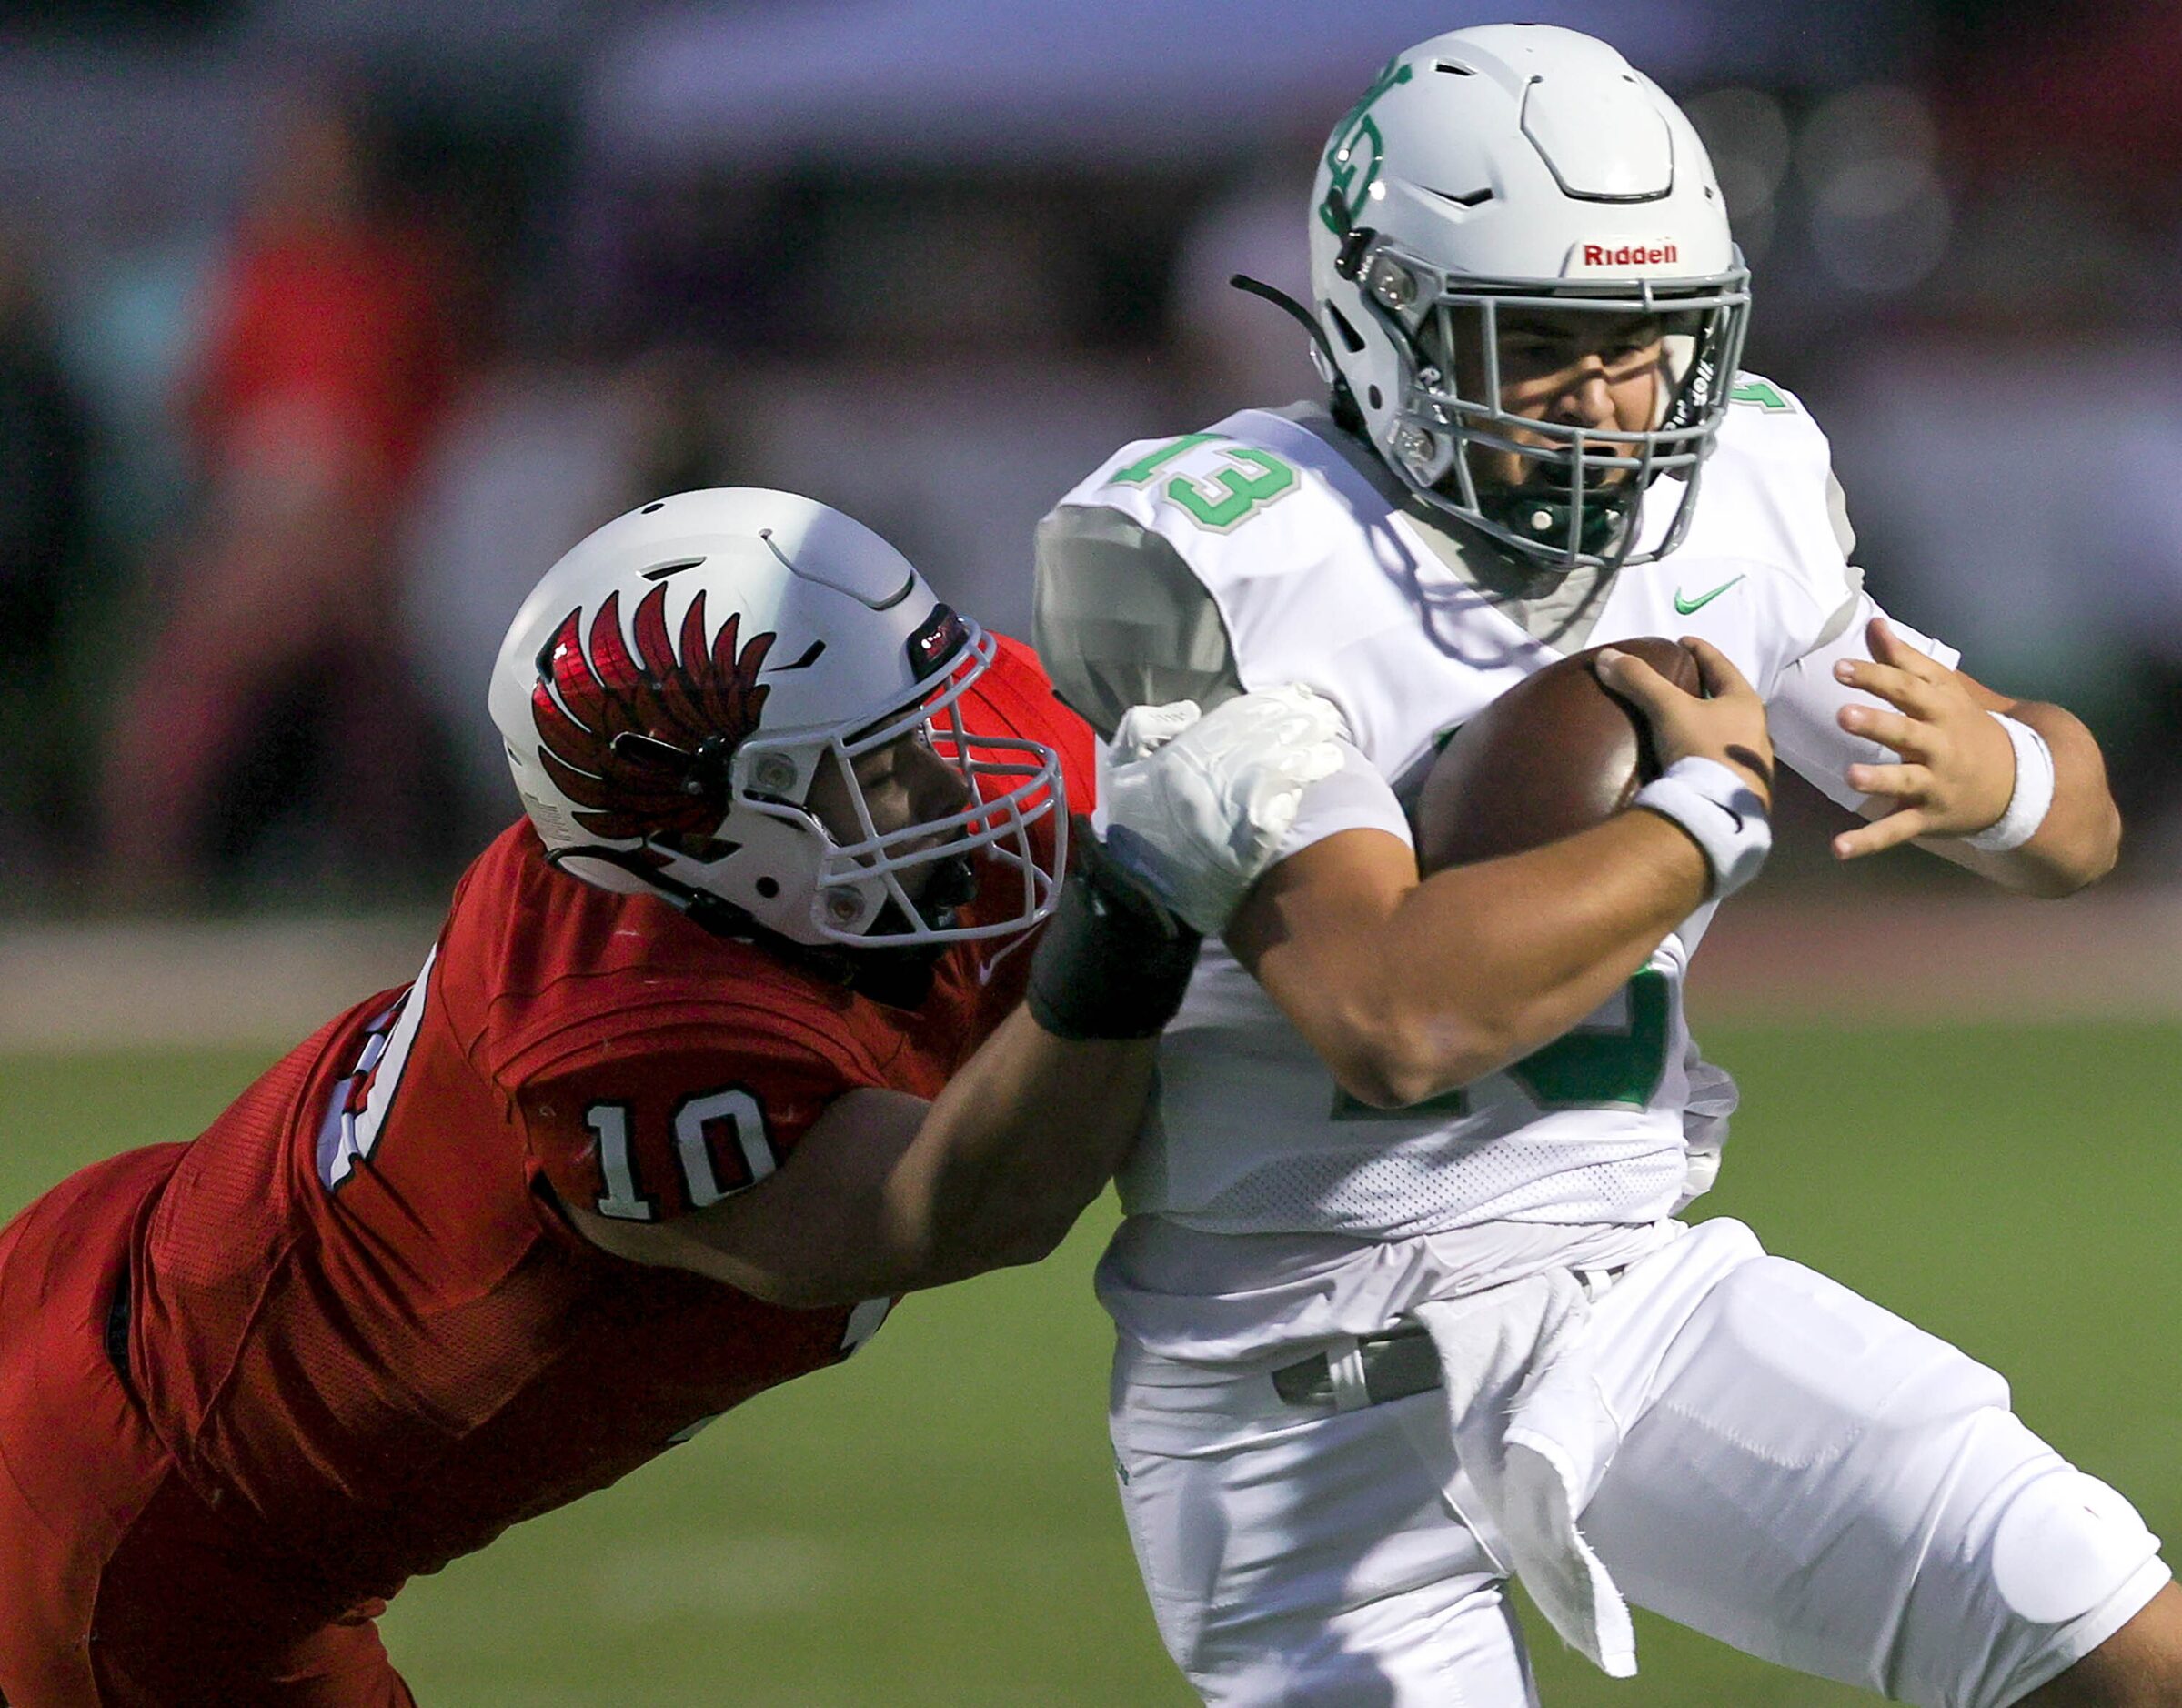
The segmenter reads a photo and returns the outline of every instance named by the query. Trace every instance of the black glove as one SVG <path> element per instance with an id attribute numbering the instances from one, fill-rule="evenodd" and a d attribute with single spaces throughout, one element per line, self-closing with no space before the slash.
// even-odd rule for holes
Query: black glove
<path id="1" fill-rule="evenodd" d="M 1055 1036 L 1073 1040 L 1121 1040 L 1157 1036 L 1179 1010 L 1197 959 L 1202 935 L 1155 899 L 1109 855 L 1084 819 L 1077 818 L 1071 840 L 1072 858 L 1056 909 L 1033 952 L 1027 1000 L 1035 1021 Z"/>

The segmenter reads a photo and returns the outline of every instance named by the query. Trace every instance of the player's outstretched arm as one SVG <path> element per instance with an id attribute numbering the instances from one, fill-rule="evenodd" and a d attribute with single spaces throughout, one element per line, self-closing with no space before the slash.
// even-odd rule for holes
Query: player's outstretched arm
<path id="1" fill-rule="evenodd" d="M 1911 840 L 2014 891 L 2042 897 L 2065 896 L 2107 875 L 2117 856 L 2121 825 L 2097 743 L 2079 719 L 2057 706 L 2007 698 L 1903 641 L 1881 618 L 1867 626 L 1870 659 L 1845 658 L 1835 667 L 1838 681 L 1877 697 L 1893 709 L 1850 704 L 1837 713 L 1842 728 L 1894 749 L 1897 763 L 1850 766 L 1847 781 L 1867 796 L 1863 811 L 1872 823 L 1836 837 L 1834 850 L 1843 860 L 1860 858 Z M 2007 819 L 2038 808 L 2021 798 L 2026 788 L 2044 791 L 2045 779 L 2023 774 L 2017 747 L 1998 718 L 2010 718 L 2036 732 L 2051 758 L 2050 798 L 2041 816 L 2020 827 L 2029 837 L 2008 849 L 1980 848 L 1974 840 Z M 2033 750 L 2025 757 L 2040 769 L 2046 761 Z"/>
<path id="2" fill-rule="evenodd" d="M 1273 868 L 1242 905 L 1226 939 L 1352 1096 L 1383 1108 L 1413 1103 L 1483 1077 L 1566 1032 L 1637 970 L 1669 931 L 1707 899 L 1714 875 L 1692 836 L 1654 813 L 1631 810 L 1584 832 L 1522 854 L 1445 870 L 1421 880 L 1411 850 L 1396 838 L 1377 830 L 1347 830 L 1306 848 Z M 1710 698 L 1686 695 L 1628 654 L 1600 662 L 1603 676 L 1646 715 L 1664 760 L 1704 757 L 1734 766 L 1769 802 L 1772 759 L 1762 702 L 1723 654 L 1695 643 Z"/>
<path id="3" fill-rule="evenodd" d="M 748 1192 L 674 1221 L 600 1241 L 625 1256 L 690 1269 L 779 1304 L 809 1309 L 917 1291 L 1046 1256 L 1111 1177 L 1136 1132 L 1150 1082 L 1156 1037 L 1180 1002 L 1197 953 L 1198 935 L 1141 892 L 1085 833 L 1059 910 L 1035 950 L 1031 993 L 930 1102 L 892 1090 L 854 1090 L 830 1105 L 776 1173 Z"/>
<path id="4" fill-rule="evenodd" d="M 1339 766 L 1331 740 L 1339 719 L 1322 700 L 1282 690 L 1242 697 L 1199 720 L 1192 707 L 1137 744 L 1109 795 L 1111 853 L 1087 833 L 1034 955 L 1029 995 L 930 1102 L 889 1090 L 856 1090 L 830 1105 L 777 1171 L 749 1191 L 662 1224 L 634 1227 L 568 1209 L 577 1228 L 604 1248 L 637 1261 L 691 1269 L 784 1306 L 823 1307 L 914 1291 L 1045 1256 L 1104 1186 L 1136 1135 L 1150 1083 L 1156 1037 L 1181 1003 L 1200 945 L 1192 919 L 1218 929 L 1269 862 L 1304 786 Z M 1152 885 L 1188 911 L 1187 919 L 1152 895 Z"/>
<path id="5" fill-rule="evenodd" d="M 829 1109 L 779 1171 L 751 1191 L 679 1221 L 634 1231 L 578 1217 L 582 1231 L 620 1255 L 703 1273 L 770 1302 L 798 1309 L 837 1306 L 930 1288 L 1048 1255 L 1105 1184 L 1136 1133 L 1154 1050 L 1149 1040 L 1058 1040 L 1041 1035 L 1035 1022 L 1017 1010 L 934 1102 L 878 1089 L 850 1092 Z"/>

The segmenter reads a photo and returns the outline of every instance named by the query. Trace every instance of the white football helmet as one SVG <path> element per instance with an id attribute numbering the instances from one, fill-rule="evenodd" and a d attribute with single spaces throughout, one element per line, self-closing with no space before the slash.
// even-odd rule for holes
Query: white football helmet
<path id="1" fill-rule="evenodd" d="M 1747 322 L 1748 280 L 1705 148 L 1677 105 L 1605 44 L 1558 26 L 1501 24 L 1436 35 L 1393 59 L 1333 130 L 1316 176 L 1310 223 L 1312 288 L 1328 355 L 1383 457 L 1413 492 L 1529 559 L 1560 567 L 1646 562 L 1674 548 L 1689 523 L 1700 470 L 1724 416 Z M 1663 319 L 1665 374 L 1651 430 L 1628 434 L 1518 417 L 1501 407 L 1499 316 L 1516 308 Z M 1641 555 L 1634 551 L 1644 491 L 1663 473 L 1684 483 L 1673 524 Z M 1479 481 L 1465 453 L 1472 446 L 1522 454 L 1537 473 L 1517 491 Z M 1457 357 L 1483 377 L 1463 395 Z M 1629 475 L 1603 488 L 1597 477 L 1617 467 Z"/>
<path id="2" fill-rule="evenodd" d="M 607 890 L 652 891 L 729 935 L 752 924 L 799 943 L 899 948 L 1022 931 L 1051 911 L 1065 845 L 1066 810 L 1058 755 L 1037 741 L 965 733 L 958 705 L 995 654 L 992 638 L 940 602 L 901 554 L 852 518 L 807 498 L 768 489 L 723 488 L 678 493 L 620 517 L 583 539 L 551 568 L 520 608 L 498 654 L 488 696 L 520 796 L 554 865 Z M 855 779 L 855 759 L 908 736 L 920 736 L 963 778 L 968 804 L 946 818 L 880 830 Z M 1012 905 L 972 926 L 955 918 L 967 857 L 981 852 L 1006 875 Z M 840 844 L 807 804 L 823 758 L 831 754 L 860 823 L 860 836 Z M 1052 818 L 1052 866 L 1034 859 L 1031 825 Z M 921 885 L 902 880 L 920 867 L 934 870 Z"/>

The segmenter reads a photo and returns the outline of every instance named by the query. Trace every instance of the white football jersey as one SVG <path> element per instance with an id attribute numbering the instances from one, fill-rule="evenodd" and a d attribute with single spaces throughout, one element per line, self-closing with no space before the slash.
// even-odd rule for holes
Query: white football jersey
<path id="1" fill-rule="evenodd" d="M 1106 730 L 1128 704 L 1306 682 L 1340 708 L 1359 759 L 1309 796 L 1289 848 L 1366 823 L 1408 836 L 1402 803 L 1448 735 L 1513 684 L 1567 651 L 1629 637 L 1702 635 L 1725 652 L 1774 706 L 1782 755 L 1839 799 L 1855 799 L 1839 773 L 1869 752 L 1830 723 L 1845 692 L 1805 662 L 1861 641 L 1862 595 L 1824 437 L 1792 396 L 1745 374 L 1709 463 L 1688 537 L 1667 558 L 1574 586 L 1475 555 L 1415 512 L 1363 447 L 1309 411 L 1244 410 L 1198 434 L 1129 445 L 1066 497 L 1040 529 L 1037 645 L 1063 697 Z M 1121 1186 L 1124 1209 L 1210 1233 L 1339 1234 L 1381 1241 L 1507 1221 L 1581 1225 L 1650 1223 L 1678 1207 L 1692 1174 L 1686 1128 L 1721 1108 L 1723 1077 L 1697 1059 L 1684 1020 L 1682 984 L 1710 907 L 1671 935 L 1634 979 L 1582 1026 L 1531 1057 L 1457 1092 L 1395 1111 L 1354 1103 L 1262 990 L 1217 942 L 1208 943 L 1186 1004 L 1161 1043 L 1159 1093 Z M 1664 530 L 1674 505 L 1650 504 L 1645 531 Z"/>

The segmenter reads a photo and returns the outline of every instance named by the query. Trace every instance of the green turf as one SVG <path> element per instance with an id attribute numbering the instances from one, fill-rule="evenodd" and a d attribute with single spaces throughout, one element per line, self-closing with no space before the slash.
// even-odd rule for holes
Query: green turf
<path id="1" fill-rule="evenodd" d="M 1192 1700 L 1156 1645 L 1113 1502 L 1101 1420 L 1105 1339 L 1086 1274 L 1110 1216 L 1102 1211 L 1049 1263 L 911 1301 L 853 1362 L 766 1396 L 605 1494 L 519 1529 L 486 1553 L 412 1587 L 385 1623 L 388 1643 L 428 1708 L 638 1703 L 864 1708 L 1185 1705 Z M 2175 1401 L 2177 1261 L 2170 1223 L 2182 1187 L 2174 1106 L 2182 1086 L 2182 1028 L 2147 1026 L 1925 1031 L 1751 1030 L 1707 1037 L 1746 1090 L 1724 1183 L 1707 1207 L 1753 1221 L 1775 1250 L 1818 1265 L 2009 1372 L 2027 1421 L 2136 1499 L 2155 1529 L 2182 1532 L 2182 1437 Z M 126 1146 L 192 1131 L 256 1065 L 234 1056 L 0 1060 L 0 1212 L 74 1166 Z M 1864 1699 L 1756 1665 L 1657 1621 L 1640 1621 L 1641 1678 L 1613 1684 L 1543 1640 L 1539 1659 L 1545 1700 L 1557 1708 L 1803 1708 Z"/>

